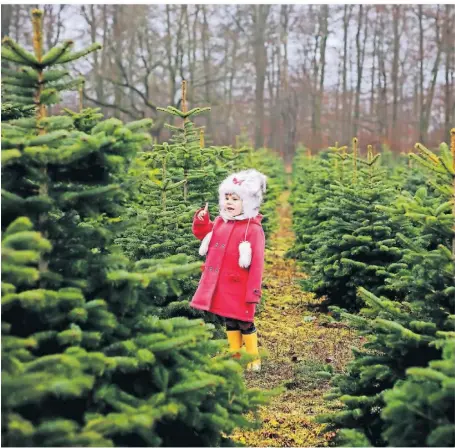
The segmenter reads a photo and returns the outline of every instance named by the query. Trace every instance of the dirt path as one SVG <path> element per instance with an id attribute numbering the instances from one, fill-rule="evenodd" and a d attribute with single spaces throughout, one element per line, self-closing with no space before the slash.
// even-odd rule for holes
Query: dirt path
<path id="1" fill-rule="evenodd" d="M 298 282 L 304 275 L 297 270 L 294 260 L 284 260 L 284 253 L 292 244 L 294 237 L 291 226 L 291 210 L 288 202 L 289 192 L 285 190 L 281 197 L 279 209 L 280 225 L 276 233 L 270 237 L 272 249 L 266 252 L 266 263 L 263 282 L 265 303 L 259 308 L 255 321 L 258 331 L 260 351 L 269 355 L 262 360 L 262 371 L 258 373 L 245 372 L 245 378 L 249 386 L 267 389 L 287 384 L 285 392 L 273 399 L 269 405 L 260 410 L 260 416 L 263 423 L 260 429 L 252 431 L 237 431 L 232 438 L 248 446 L 327 446 L 331 434 L 321 434 L 324 426 L 313 421 L 314 416 L 323 412 L 330 412 L 331 403 L 324 400 L 322 395 L 328 391 L 328 382 L 317 376 L 316 372 L 327 369 L 330 364 L 334 370 L 341 370 L 351 356 L 350 346 L 358 344 L 358 337 L 348 329 L 344 328 L 327 326 L 325 315 L 309 311 L 307 307 L 310 302 L 314 302 L 310 294 L 302 292 Z"/>

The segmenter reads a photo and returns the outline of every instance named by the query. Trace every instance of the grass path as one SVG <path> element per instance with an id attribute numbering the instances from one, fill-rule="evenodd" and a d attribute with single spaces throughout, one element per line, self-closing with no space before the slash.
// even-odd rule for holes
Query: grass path
<path id="1" fill-rule="evenodd" d="M 292 230 L 290 206 L 288 202 L 289 191 L 283 191 L 279 203 L 280 224 L 278 229 L 271 237 L 271 249 L 267 250 L 263 283 L 264 291 L 264 304 L 257 312 L 255 322 L 258 329 L 259 349 L 267 354 L 262 360 L 262 371 L 258 373 L 246 372 L 245 379 L 249 387 L 256 387 L 267 389 L 287 384 L 285 392 L 273 398 L 270 404 L 259 411 L 262 422 L 261 428 L 251 431 L 237 431 L 231 438 L 248 446 L 327 446 L 332 434 L 322 434 L 325 425 L 314 422 L 313 417 L 318 414 L 329 411 L 335 404 L 325 401 L 322 396 L 328 389 L 328 382 L 317 377 L 316 372 L 331 364 L 335 370 L 341 371 L 351 357 L 350 345 L 359 345 L 358 336 L 347 328 L 329 326 L 324 314 L 308 311 L 308 304 L 316 302 L 310 294 L 302 292 L 298 282 L 304 275 L 298 271 L 294 260 L 284 259 L 284 253 L 292 244 L 294 237 Z"/>

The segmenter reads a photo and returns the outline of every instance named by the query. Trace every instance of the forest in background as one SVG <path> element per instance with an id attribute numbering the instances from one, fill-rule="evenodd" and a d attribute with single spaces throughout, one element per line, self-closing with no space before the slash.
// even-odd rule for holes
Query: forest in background
<path id="1" fill-rule="evenodd" d="M 159 142 L 169 137 L 164 126 L 166 117 L 156 109 L 169 103 L 179 108 L 181 79 L 188 81 L 189 106 L 211 104 L 212 113 L 197 120 L 209 137 L 208 143 L 234 145 L 237 134 L 245 134 L 256 148 L 267 146 L 280 151 L 289 161 L 299 143 L 317 151 L 338 141 L 346 145 L 354 135 L 374 145 L 388 144 L 394 152 L 409 151 L 416 140 L 431 146 L 439 144 L 448 134 L 455 117 L 455 52 L 454 47 L 455 5 L 43 5 L 46 50 L 63 38 L 74 38 L 78 47 L 99 41 L 104 47 L 82 62 L 75 62 L 73 69 L 87 78 L 83 93 L 85 106 L 101 106 L 104 114 L 128 121 L 145 118 L 154 118 L 152 134 Z M 39 5 L 2 5 L 2 36 L 9 35 L 28 48 L 31 34 L 30 9 Z M 70 107 L 79 102 L 77 94 L 66 96 L 65 101 Z"/>

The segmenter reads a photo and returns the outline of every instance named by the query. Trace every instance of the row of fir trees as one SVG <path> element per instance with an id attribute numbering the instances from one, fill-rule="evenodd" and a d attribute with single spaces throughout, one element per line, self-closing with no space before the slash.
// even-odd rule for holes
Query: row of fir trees
<path id="1" fill-rule="evenodd" d="M 42 10 L 32 10 L 33 37 L 32 52 L 6 36 L 2 43 L 2 378 L 2 445 L 12 446 L 229 446 L 229 433 L 235 428 L 253 425 L 245 415 L 267 401 L 270 394 L 246 388 L 241 374 L 248 359 L 232 359 L 219 338 L 221 323 L 190 311 L 188 301 L 197 284 L 201 262 L 196 256 L 198 243 L 190 233 L 193 213 L 205 201 L 216 205 L 218 183 L 233 169 L 255 166 L 270 175 L 271 194 L 265 206 L 270 213 L 264 223 L 268 233 L 276 227 L 275 204 L 284 182 L 283 171 L 273 154 L 263 149 L 259 154 L 246 147 L 204 147 L 200 131 L 190 119 L 208 109 L 186 110 L 184 85 L 182 111 L 171 107 L 161 110 L 183 121 L 183 126 L 169 126 L 173 138 L 167 143 L 152 145 L 149 119 L 126 123 L 114 118 L 105 119 L 98 109 L 65 110 L 59 115 L 49 115 L 50 106 L 60 103 L 60 94 L 69 90 L 82 91 L 84 79 L 70 77 L 68 64 L 101 48 L 98 43 L 79 51 L 73 50 L 74 42 L 69 40 L 45 51 L 43 44 Z"/>
<path id="2" fill-rule="evenodd" d="M 341 318 L 367 340 L 360 348 L 353 348 L 353 358 L 346 370 L 333 376 L 327 399 L 342 402 L 337 412 L 318 416 L 320 421 L 328 424 L 327 430 L 337 430 L 336 443 L 343 446 L 454 446 L 455 439 L 455 129 L 451 129 L 451 147 L 444 143 L 434 152 L 418 143 L 407 160 L 403 155 L 394 158 L 386 148 L 382 155 L 374 153 L 373 146 L 368 146 L 365 158 L 360 153 L 357 139 L 352 140 L 352 148 L 333 146 L 314 157 L 304 148 L 300 149 L 294 161 L 291 199 L 293 211 L 296 242 L 287 255 L 296 257 L 308 276 L 302 283 L 304 289 L 315 294 L 321 309 L 329 309 L 334 319 Z"/>

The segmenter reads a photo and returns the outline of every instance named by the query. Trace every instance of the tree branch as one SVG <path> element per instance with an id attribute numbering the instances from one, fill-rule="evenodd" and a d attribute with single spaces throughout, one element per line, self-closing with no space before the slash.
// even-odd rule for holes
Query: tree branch
<path id="1" fill-rule="evenodd" d="M 138 94 L 141 98 L 146 106 L 156 112 L 157 106 L 152 103 L 148 100 L 143 92 L 142 92 L 136 87 L 132 85 L 127 82 L 119 82 L 106 77 L 99 75 L 105 80 L 111 82 L 111 83 L 120 87 L 124 87 L 129 89 Z"/>
<path id="2" fill-rule="evenodd" d="M 143 117 L 136 116 L 130 111 L 132 110 L 125 109 L 120 106 L 103 102 L 96 99 L 88 96 L 84 90 L 83 96 L 88 100 L 99 106 L 114 109 L 116 109 L 122 112 L 136 120 L 141 118 Z"/>

